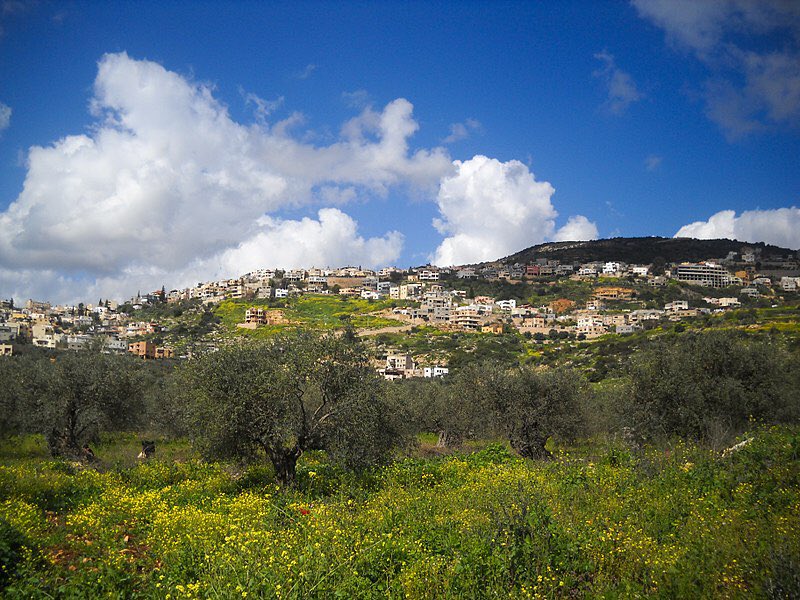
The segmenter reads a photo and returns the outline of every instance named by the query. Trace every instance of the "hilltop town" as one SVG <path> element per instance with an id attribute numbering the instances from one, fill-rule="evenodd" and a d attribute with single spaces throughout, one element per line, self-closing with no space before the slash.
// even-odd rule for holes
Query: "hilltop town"
<path id="1" fill-rule="evenodd" d="M 69 307 L 30 299 L 20 306 L 11 299 L 0 302 L 0 353 L 6 355 L 25 350 L 25 346 L 76 351 L 92 347 L 119 353 L 128 352 L 144 359 L 185 359 L 201 349 L 213 349 L 240 335 L 260 335 L 291 326 L 354 327 L 360 336 L 375 338 L 375 367 L 388 379 L 441 376 L 448 372 L 448 354 L 421 351 L 415 355 L 396 340 L 422 330 L 457 333 L 521 336 L 527 345 L 592 341 L 605 336 L 628 335 L 682 321 L 707 320 L 741 308 L 774 307 L 796 299 L 800 282 L 800 261 L 795 251 L 766 254 L 763 248 L 740 244 L 738 250 L 697 262 L 631 264 L 616 260 L 573 261 L 533 256 L 527 263 L 504 261 L 447 268 L 427 266 L 405 269 L 392 267 L 376 270 L 351 267 L 294 270 L 262 269 L 230 279 L 197 283 L 195 287 L 139 293 L 122 303 L 109 299 Z M 334 323 L 305 318 L 298 307 L 329 307 Z"/>

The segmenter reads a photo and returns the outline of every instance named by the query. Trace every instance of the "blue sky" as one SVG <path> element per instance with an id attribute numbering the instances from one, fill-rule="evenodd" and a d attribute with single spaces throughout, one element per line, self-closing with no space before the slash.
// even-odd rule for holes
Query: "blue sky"
<path id="1" fill-rule="evenodd" d="M 0 17 L 0 296 L 45 296 L 56 300 L 129 295 L 140 288 L 173 287 L 214 277 L 233 276 L 259 266 L 460 263 L 497 258 L 546 240 L 641 235 L 728 237 L 800 247 L 800 95 L 800 8 L 793 2 L 641 0 L 630 2 L 275 3 L 23 2 L 7 0 Z"/>

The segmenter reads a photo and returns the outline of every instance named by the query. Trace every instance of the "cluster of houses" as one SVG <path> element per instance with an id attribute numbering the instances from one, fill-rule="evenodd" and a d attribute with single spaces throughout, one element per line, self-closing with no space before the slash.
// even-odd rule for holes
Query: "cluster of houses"
<path id="1" fill-rule="evenodd" d="M 497 300 L 483 295 L 467 300 L 462 291 L 445 289 L 440 285 L 432 285 L 419 298 L 419 307 L 397 307 L 393 312 L 399 318 L 413 324 L 431 324 L 445 330 L 502 333 L 510 329 L 542 339 L 575 336 L 579 339 L 591 339 L 611 333 L 626 334 L 644 328 L 648 322 L 659 322 L 666 319 L 673 321 L 741 306 L 741 301 L 735 297 L 703 297 L 704 307 L 690 307 L 688 301 L 682 300 L 667 303 L 661 308 L 619 308 L 636 300 L 636 290 L 630 287 L 614 286 L 599 286 L 594 288 L 592 297 L 580 306 L 572 300 L 560 299 L 540 306 L 520 305 L 514 300 Z"/>
<path id="2" fill-rule="evenodd" d="M 147 321 L 142 322 L 133 320 L 126 314 L 117 312 L 118 303 L 108 300 L 95 305 L 63 306 L 54 306 L 47 302 L 29 300 L 21 307 L 14 306 L 13 300 L 0 300 L 0 355 L 12 355 L 15 344 L 26 344 L 49 349 L 82 350 L 92 347 L 108 352 L 123 353 L 128 352 L 142 358 L 173 358 L 173 349 L 157 346 L 151 342 L 131 341 L 137 338 L 160 332 L 162 328 L 159 324 Z"/>
<path id="3" fill-rule="evenodd" d="M 190 288 L 157 291 L 129 299 L 130 314 L 119 312 L 117 303 L 109 300 L 94 305 L 56 306 L 29 299 L 22 308 L 10 301 L 0 301 L 0 354 L 11 354 L 14 343 L 24 342 L 47 348 L 79 349 L 98 345 L 110 352 L 130 352 L 143 358 L 171 358 L 172 350 L 140 340 L 161 332 L 161 324 L 135 319 L 136 310 L 151 304 L 196 300 L 211 305 L 227 299 L 279 299 L 302 294 L 334 294 L 371 300 L 391 299 L 405 302 L 394 310 L 396 318 L 411 324 L 429 324 L 445 329 L 499 333 L 513 329 L 540 339 L 572 336 L 589 339 L 610 333 L 630 333 L 652 322 L 679 319 L 737 307 L 742 299 L 800 290 L 800 267 L 797 256 L 763 256 L 758 248 L 745 247 L 723 258 L 697 263 L 672 264 L 655 274 L 651 265 L 625 263 L 620 261 L 566 262 L 540 257 L 527 264 L 489 264 L 443 268 L 428 265 L 410 269 L 389 268 L 374 270 L 353 267 L 286 270 L 260 269 L 232 279 L 200 283 Z M 564 297 L 541 306 L 519 305 L 514 300 L 475 296 L 464 289 L 474 281 L 556 281 L 560 278 L 594 282 L 592 297 L 580 304 Z M 660 308 L 635 307 L 637 292 L 644 285 L 665 286 L 672 280 L 715 289 L 736 286 L 735 296 L 720 298 L 711 293 L 700 306 L 690 306 L 686 300 L 671 302 Z M 282 324 L 286 322 L 281 312 L 252 306 L 241 327 Z M 386 364 L 390 377 L 394 368 Z"/>
<path id="4" fill-rule="evenodd" d="M 357 267 L 297 269 L 293 270 L 260 269 L 232 279 L 199 283 L 194 287 L 157 292 L 130 300 L 134 305 L 156 301 L 173 302 L 196 299 L 212 304 L 228 299 L 279 299 L 307 293 L 344 295 L 370 299 L 420 300 L 423 294 L 430 291 L 429 285 L 445 281 L 456 284 L 473 280 L 496 281 L 519 281 L 543 278 L 567 278 L 579 280 L 606 278 L 630 278 L 656 286 L 664 286 L 672 279 L 696 285 L 721 288 L 734 285 L 743 287 L 743 294 L 760 295 L 759 286 L 776 287 L 784 291 L 796 291 L 800 283 L 800 267 L 797 256 L 761 256 L 761 249 L 744 246 L 740 252 L 730 252 L 726 257 L 699 263 L 669 265 L 664 273 L 652 274 L 652 265 L 626 263 L 619 261 L 565 262 L 556 259 L 538 258 L 527 264 L 488 263 L 480 266 L 436 267 L 428 265 L 409 269 L 390 267 L 374 270 Z"/>
<path id="5" fill-rule="evenodd" d="M 400 278 L 408 275 L 409 271 L 390 267 L 376 271 L 359 267 L 345 267 L 337 269 L 319 268 L 296 270 L 260 269 L 235 278 L 209 282 L 202 282 L 193 287 L 172 290 L 165 294 L 166 302 L 199 299 L 206 303 L 213 304 L 229 299 L 279 299 L 306 293 L 328 294 L 337 293 L 350 296 L 379 297 L 380 291 L 385 296 L 388 292 L 388 278 L 393 277 Z M 139 298 L 149 302 L 150 297 Z"/>

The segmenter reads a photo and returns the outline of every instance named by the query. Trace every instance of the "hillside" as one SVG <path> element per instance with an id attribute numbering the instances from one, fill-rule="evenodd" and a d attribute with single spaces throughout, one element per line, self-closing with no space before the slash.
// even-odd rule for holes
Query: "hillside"
<path id="1" fill-rule="evenodd" d="M 763 256 L 796 254 L 794 250 L 761 243 L 748 243 L 726 239 L 703 240 L 690 238 L 642 237 L 640 238 L 616 238 L 579 242 L 556 242 L 536 245 L 504 258 L 498 262 L 511 264 L 516 263 L 526 264 L 542 258 L 556 260 L 566 263 L 577 262 L 610 261 L 619 261 L 636 264 L 649 264 L 660 258 L 665 262 L 693 262 L 715 258 L 724 258 L 731 252 L 740 252 L 744 246 L 759 250 Z"/>

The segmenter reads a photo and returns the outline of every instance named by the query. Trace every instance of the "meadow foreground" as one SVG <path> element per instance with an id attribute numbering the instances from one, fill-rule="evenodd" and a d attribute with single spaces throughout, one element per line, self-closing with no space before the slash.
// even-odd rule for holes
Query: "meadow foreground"
<path id="1" fill-rule="evenodd" d="M 570 448 L 555 448 L 552 461 L 521 460 L 501 445 L 435 458 L 408 458 L 356 476 L 331 467 L 320 452 L 308 454 L 299 463 L 296 489 L 278 488 L 269 467 L 198 462 L 179 441 L 162 447 L 157 459 L 133 466 L 122 459 L 137 441 L 131 436 L 110 438 L 96 453 L 107 460 L 94 469 L 44 458 L 43 440 L 28 438 L 5 444 L 0 472 L 0 591 L 7 598 L 83 597 L 168 598 L 208 597 L 327 598 L 333 597 L 460 598 L 497 597 L 797 597 L 800 588 L 800 431 L 777 427 L 748 434 L 749 444 L 728 456 L 683 442 L 635 451 L 618 443 L 594 442 Z"/>

